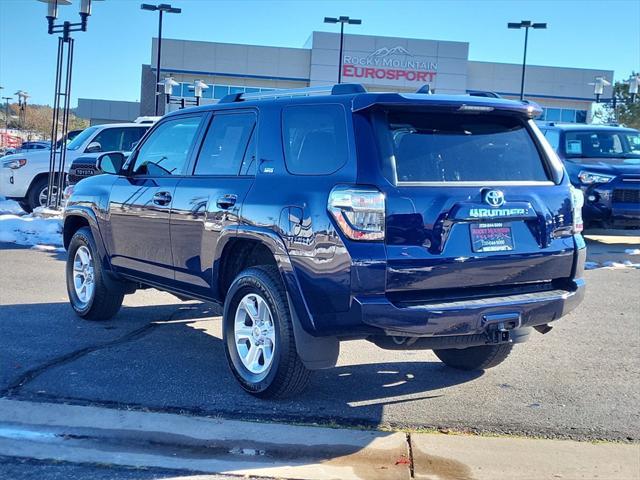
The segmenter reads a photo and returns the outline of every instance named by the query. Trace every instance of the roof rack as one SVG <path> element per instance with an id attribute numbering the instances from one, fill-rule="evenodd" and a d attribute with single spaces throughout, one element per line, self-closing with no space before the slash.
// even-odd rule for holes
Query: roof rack
<path id="1" fill-rule="evenodd" d="M 420 94 L 433 94 L 434 92 L 431 88 L 430 84 L 425 84 L 418 88 L 415 93 Z"/>
<path id="2" fill-rule="evenodd" d="M 342 95 L 360 93 L 367 93 L 366 89 L 360 84 L 337 84 L 325 86 L 310 87 L 295 89 L 290 89 L 274 90 L 265 92 L 247 93 L 238 93 L 226 95 L 218 103 L 231 103 L 243 101 L 288 98 L 317 95 Z"/>
<path id="3" fill-rule="evenodd" d="M 489 91 L 474 90 L 470 90 L 466 93 L 471 96 L 481 97 L 492 98 L 501 98 L 501 96 L 495 92 Z"/>

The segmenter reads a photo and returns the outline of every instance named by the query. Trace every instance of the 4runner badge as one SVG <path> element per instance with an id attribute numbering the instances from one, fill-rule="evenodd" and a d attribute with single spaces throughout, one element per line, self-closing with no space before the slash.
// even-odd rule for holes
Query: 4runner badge
<path id="1" fill-rule="evenodd" d="M 504 194 L 501 190 L 487 190 L 483 192 L 483 201 L 489 205 L 496 208 L 501 206 L 505 203 Z"/>

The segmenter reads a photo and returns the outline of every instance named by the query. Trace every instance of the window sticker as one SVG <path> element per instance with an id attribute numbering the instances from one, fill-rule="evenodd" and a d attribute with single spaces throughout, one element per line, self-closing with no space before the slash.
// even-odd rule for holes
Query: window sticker
<path id="1" fill-rule="evenodd" d="M 579 140 L 569 140 L 567 143 L 567 153 L 570 154 L 582 154 L 582 142 Z"/>

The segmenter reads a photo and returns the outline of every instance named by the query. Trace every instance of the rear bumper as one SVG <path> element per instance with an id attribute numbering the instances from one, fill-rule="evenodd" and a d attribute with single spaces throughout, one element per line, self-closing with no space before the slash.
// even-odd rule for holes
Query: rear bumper
<path id="1" fill-rule="evenodd" d="M 386 335 L 397 336 L 414 336 L 421 337 L 482 334 L 487 331 L 486 319 L 505 314 L 516 316 L 519 320 L 518 328 L 546 324 L 556 320 L 575 308 L 583 300 L 585 285 L 583 279 L 574 279 L 569 289 L 470 300 L 399 307 L 390 302 L 385 296 L 365 297 L 355 298 L 354 307 L 358 312 L 363 323 L 380 330 Z"/>

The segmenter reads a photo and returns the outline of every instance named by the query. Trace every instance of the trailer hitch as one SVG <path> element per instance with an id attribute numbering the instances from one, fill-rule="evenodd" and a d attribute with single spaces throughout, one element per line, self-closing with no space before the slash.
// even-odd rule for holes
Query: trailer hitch
<path id="1" fill-rule="evenodd" d="M 512 343 L 511 331 L 521 326 L 521 320 L 520 313 L 514 312 L 512 313 L 504 313 L 483 315 L 482 322 L 487 338 L 487 344 Z"/>

